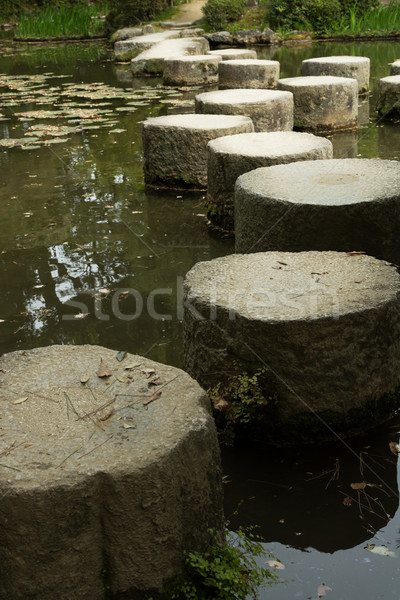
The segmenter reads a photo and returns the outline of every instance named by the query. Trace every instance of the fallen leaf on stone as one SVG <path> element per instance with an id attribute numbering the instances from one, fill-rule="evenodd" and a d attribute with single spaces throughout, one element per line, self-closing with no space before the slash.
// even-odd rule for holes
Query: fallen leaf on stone
<path id="1" fill-rule="evenodd" d="M 361 255 L 365 254 L 365 251 L 353 251 L 349 252 L 347 252 L 345 253 L 349 256 L 354 256 Z"/>
<path id="2" fill-rule="evenodd" d="M 160 377 L 159 376 L 152 379 L 148 382 L 148 387 L 161 385 L 162 383 L 162 381 Z"/>
<path id="3" fill-rule="evenodd" d="M 357 490 L 364 490 L 367 484 L 365 483 L 367 482 L 361 482 L 359 483 L 351 483 L 350 485 L 352 489 Z"/>
<path id="4" fill-rule="evenodd" d="M 375 546 L 374 544 L 370 544 L 372 545 L 366 547 L 366 549 L 375 554 L 381 555 L 382 556 L 386 556 L 394 558 L 396 558 L 396 554 L 388 549 L 385 545 L 379 546 Z"/>
<path id="5" fill-rule="evenodd" d="M 348 496 L 343 499 L 343 505 L 346 506 L 352 506 L 354 502 L 352 498 Z"/>
<path id="6" fill-rule="evenodd" d="M 230 406 L 230 402 L 227 401 L 223 399 L 220 399 L 214 402 L 214 409 L 222 412 L 227 410 Z"/>
<path id="7" fill-rule="evenodd" d="M 266 561 L 266 565 L 270 566 L 272 568 L 279 570 L 284 570 L 286 567 L 280 561 L 274 560 L 268 560 L 270 561 Z"/>
<path id="8" fill-rule="evenodd" d="M 153 394 L 153 395 L 143 402 L 144 407 L 145 406 L 156 400 L 161 397 L 162 393 L 161 391 L 158 391 Z"/>
<path id="9" fill-rule="evenodd" d="M 126 423 L 123 423 L 122 426 L 126 429 L 132 429 L 136 427 L 134 425 L 130 425 Z"/>
<path id="10" fill-rule="evenodd" d="M 27 397 L 22 397 L 12 402 L 12 404 L 16 405 L 19 404 L 23 403 L 24 402 L 29 398 Z"/>
<path id="11" fill-rule="evenodd" d="M 130 380 L 126 377 L 118 375 L 116 375 L 116 378 L 119 382 L 124 383 L 130 383 Z"/>
<path id="12" fill-rule="evenodd" d="M 155 374 L 155 370 L 153 369 L 146 369 L 142 370 L 142 372 L 148 379 L 153 375 Z"/>
<path id="13" fill-rule="evenodd" d="M 321 598 L 325 596 L 327 591 L 333 591 L 332 588 L 329 587 L 324 584 L 321 584 L 318 588 L 317 592 L 318 596 L 318 598 Z"/>
<path id="14" fill-rule="evenodd" d="M 103 422 L 109 419 L 114 413 L 114 408 L 113 408 L 105 415 L 98 418 Z"/>
<path id="15" fill-rule="evenodd" d="M 141 363 L 137 363 L 135 364 L 130 364 L 125 366 L 124 369 L 127 370 L 131 370 L 136 368 L 140 366 Z"/>
<path id="16" fill-rule="evenodd" d="M 117 353 L 116 358 L 120 363 L 125 357 L 127 353 L 126 351 L 121 351 Z"/>
<path id="17" fill-rule="evenodd" d="M 84 374 L 81 378 L 80 381 L 82 384 L 86 384 L 89 379 L 89 375 L 88 374 Z"/>
<path id="18" fill-rule="evenodd" d="M 100 378 L 103 378 L 111 376 L 112 373 L 111 372 L 106 366 L 103 361 L 103 359 L 101 359 L 99 368 L 97 372 L 97 376 Z"/>
<path id="19" fill-rule="evenodd" d="M 390 442 L 389 445 L 390 451 L 397 456 L 399 454 L 400 450 L 400 449 L 399 445 L 395 442 Z"/>

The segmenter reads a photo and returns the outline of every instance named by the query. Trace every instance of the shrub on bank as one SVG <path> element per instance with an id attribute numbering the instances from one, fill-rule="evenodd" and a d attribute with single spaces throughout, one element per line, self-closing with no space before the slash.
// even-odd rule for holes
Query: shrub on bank
<path id="1" fill-rule="evenodd" d="M 137 24 L 146 21 L 152 20 L 164 11 L 176 5 L 181 3 L 180 0 L 109 0 L 110 14 L 109 12 L 108 19 L 113 29 L 116 29 Z"/>
<path id="2" fill-rule="evenodd" d="M 204 7 L 202 9 L 206 20 L 210 28 L 215 31 L 218 30 L 224 30 L 231 23 L 240 19 L 244 13 L 245 7 L 245 0 L 208 0 Z"/>

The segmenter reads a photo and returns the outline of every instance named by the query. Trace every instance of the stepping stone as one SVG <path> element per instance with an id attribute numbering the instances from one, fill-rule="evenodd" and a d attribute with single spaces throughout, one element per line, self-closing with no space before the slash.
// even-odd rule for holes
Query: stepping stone
<path id="1" fill-rule="evenodd" d="M 143 125 L 143 138 L 144 172 L 146 184 L 155 187 L 165 187 L 175 189 L 191 188 L 198 189 L 205 189 L 207 182 L 207 143 L 213 139 L 227 135 L 250 132 L 254 131 L 253 123 L 250 118 L 244 116 L 177 114 L 146 119 Z"/>
<path id="2" fill-rule="evenodd" d="M 1 357 L 0 486 L 1 567 L 0 597 L 18 600 L 37 597 L 41 600 L 103 600 L 105 584 L 102 575 L 105 568 L 112 597 L 143 597 L 146 592 L 160 590 L 165 581 L 179 574 L 185 550 L 208 548 L 210 526 L 222 531 L 222 489 L 217 436 L 206 393 L 184 371 L 128 354 L 118 361 L 115 351 L 97 346 L 72 346 L 64 345 L 10 353 Z"/>
<path id="3" fill-rule="evenodd" d="M 147 35 L 143 35 L 123 40 L 117 41 L 114 45 L 114 59 L 121 61 L 127 61 L 133 58 L 142 52 L 149 49 L 156 44 L 166 40 L 180 37 L 180 31 L 166 31 L 159 33 L 155 33 Z"/>
<path id="4" fill-rule="evenodd" d="M 240 60 L 223 60 L 219 66 L 219 85 L 220 89 L 236 89 L 241 88 L 254 89 L 272 89 L 277 87 L 277 82 L 279 78 L 280 69 L 280 65 L 279 61 L 250 59 L 244 59 Z"/>
<path id="5" fill-rule="evenodd" d="M 400 74 L 383 78 L 379 80 L 379 95 L 377 103 L 377 110 L 380 114 L 390 118 L 398 118 L 400 113 Z"/>
<path id="6" fill-rule="evenodd" d="M 215 50 L 211 50 L 207 53 L 214 56 L 221 56 L 222 60 L 248 59 L 257 59 L 257 52 L 253 50 L 246 49 L 228 48 L 230 49 Z"/>
<path id="7" fill-rule="evenodd" d="M 254 252 L 270 250 L 291 251 L 315 250 L 360 251 L 400 265 L 400 249 L 398 235 L 400 224 L 400 162 L 372 159 L 333 159 L 335 160 L 308 161 L 262 168 L 243 175 L 237 180 L 235 191 L 235 228 L 237 252 Z"/>
<path id="8" fill-rule="evenodd" d="M 270 133 L 249 133 L 225 136 L 211 141 L 208 145 L 208 168 L 207 201 L 208 213 L 211 220 L 224 229 L 233 229 L 233 219 L 234 189 L 237 178 L 242 174 L 257 168 L 298 161 L 333 158 L 333 144 L 328 140 L 308 133 L 292 132 L 272 132 Z"/>
<path id="9" fill-rule="evenodd" d="M 202 37 L 197 38 L 184 38 L 168 40 L 164 41 L 141 53 L 131 60 L 131 68 L 134 76 L 142 76 L 146 74 L 162 75 L 164 68 L 164 62 L 166 58 L 173 57 L 181 57 L 189 55 L 201 55 L 206 53 L 209 47 L 207 40 Z"/>
<path id="10" fill-rule="evenodd" d="M 232 255 L 196 264 L 187 274 L 184 286 L 184 333 L 186 370 L 206 389 L 219 383 L 223 398 L 229 400 L 222 390 L 233 374 L 253 373 L 262 368 L 267 368 L 262 387 L 266 404 L 258 407 L 261 422 L 248 432 L 252 439 L 294 443 L 335 438 L 334 433 L 347 435 L 370 428 L 389 417 L 398 406 L 400 379 L 400 275 L 395 267 L 370 256 L 331 252 L 269 252 L 244 255 Z"/>
<path id="11" fill-rule="evenodd" d="M 164 62 L 163 81 L 164 85 L 186 85 L 184 86 L 214 84 L 218 83 L 218 63 L 222 60 L 220 56 L 199 55 L 195 56 L 186 56 L 178 58 L 166 58 Z"/>
<path id="12" fill-rule="evenodd" d="M 394 76 L 395 75 L 400 75 L 400 60 L 396 60 L 391 64 L 390 71 L 390 75 Z"/>
<path id="13" fill-rule="evenodd" d="M 293 129 L 293 96 L 290 92 L 273 90 L 242 89 L 224 90 L 203 93 L 195 96 L 195 110 L 197 114 L 241 115 L 248 116 L 253 120 L 255 131 L 288 131 Z"/>
<path id="14" fill-rule="evenodd" d="M 370 71 L 370 59 L 366 57 L 350 56 L 331 56 L 309 59 L 302 61 L 302 75 L 307 76 L 332 76 L 352 78 L 357 80 L 358 84 L 358 92 L 363 93 L 369 91 Z"/>
<path id="15" fill-rule="evenodd" d="M 358 105 L 358 85 L 356 80 L 342 77 L 324 76 L 310 77 L 301 77 L 281 79 L 278 82 L 278 89 L 292 92 L 294 97 L 294 124 L 296 128 L 324 131 L 329 131 L 340 129 L 352 128 L 357 125 Z"/>

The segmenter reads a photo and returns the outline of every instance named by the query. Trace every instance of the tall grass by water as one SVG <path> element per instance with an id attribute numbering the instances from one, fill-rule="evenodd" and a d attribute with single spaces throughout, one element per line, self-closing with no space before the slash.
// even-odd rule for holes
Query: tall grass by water
<path id="1" fill-rule="evenodd" d="M 58 7 L 47 6 L 38 12 L 28 15 L 20 15 L 15 37 L 24 39 L 35 38 L 54 38 L 77 37 L 88 37 L 103 34 L 105 30 L 104 16 L 107 12 L 107 5 L 88 5 L 76 4 L 74 5 L 62 5 Z"/>
<path id="2" fill-rule="evenodd" d="M 365 11 L 364 14 L 357 16 L 355 8 L 350 9 L 349 13 L 344 16 L 330 28 L 332 33 L 357 35 L 362 34 L 389 34 L 395 32 L 400 32 L 400 4 L 397 2 L 393 2 L 385 6 L 382 5 L 376 8 L 371 8 Z"/>

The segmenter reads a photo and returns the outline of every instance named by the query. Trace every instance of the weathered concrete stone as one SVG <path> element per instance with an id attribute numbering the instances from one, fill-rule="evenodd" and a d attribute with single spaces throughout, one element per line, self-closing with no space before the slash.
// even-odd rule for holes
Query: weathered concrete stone
<path id="1" fill-rule="evenodd" d="M 383 78 L 379 80 L 379 95 L 377 103 L 377 109 L 380 114 L 390 118 L 391 117 L 398 118 L 400 111 L 400 74 Z"/>
<path id="2" fill-rule="evenodd" d="M 147 24 L 142 27 L 142 34 L 144 35 L 148 35 L 156 32 L 152 24 Z"/>
<path id="3" fill-rule="evenodd" d="M 188 38 L 167 40 L 156 45 L 132 59 L 131 64 L 132 73 L 136 76 L 140 76 L 146 74 L 162 75 L 164 68 L 164 59 L 171 57 L 180 57 L 190 55 L 205 55 L 209 47 L 207 41 L 202 37 L 197 38 Z"/>
<path id="4" fill-rule="evenodd" d="M 221 61 L 219 68 L 219 85 L 220 89 L 238 89 L 242 88 L 253 89 L 273 89 L 277 87 L 277 82 L 279 78 L 280 63 L 277 61 L 252 59 L 244 59 L 240 60 L 229 60 Z"/>
<path id="5" fill-rule="evenodd" d="M 204 35 L 209 42 L 211 47 L 219 45 L 230 45 L 233 43 L 233 39 L 232 34 L 226 31 L 219 31 L 221 32 L 207 33 Z"/>
<path id="6" fill-rule="evenodd" d="M 358 104 L 358 85 L 355 79 L 326 76 L 301 77 L 282 79 L 278 80 L 278 89 L 292 92 L 294 97 L 294 124 L 297 128 L 324 131 L 351 128 L 357 126 Z"/>
<path id="7" fill-rule="evenodd" d="M 352 78 L 357 80 L 359 93 L 367 92 L 369 90 L 370 70 L 370 59 L 366 57 L 352 56 L 331 56 L 309 59 L 302 61 L 302 75 L 307 76 L 332 76 Z"/>
<path id="8" fill-rule="evenodd" d="M 110 39 L 111 44 L 116 42 L 134 38 L 135 37 L 143 35 L 143 32 L 141 28 L 129 27 L 125 27 L 114 32 Z"/>
<path id="9" fill-rule="evenodd" d="M 192 28 L 188 29 L 182 29 L 180 33 L 180 37 L 184 38 L 189 37 L 202 37 L 204 34 L 204 29 L 200 28 Z"/>
<path id="10" fill-rule="evenodd" d="M 263 33 L 258 29 L 252 29 L 250 30 L 240 30 L 236 31 L 233 35 L 233 42 L 239 46 L 254 45 L 260 43 L 260 39 Z"/>
<path id="11" fill-rule="evenodd" d="M 248 49 L 239 49 L 231 48 L 233 49 L 211 50 L 208 53 L 212 55 L 217 55 L 222 57 L 222 60 L 251 59 L 256 59 L 257 55 L 256 51 Z"/>
<path id="12" fill-rule="evenodd" d="M 121 41 L 117 41 L 114 45 L 114 56 L 116 60 L 122 61 L 126 61 L 130 60 L 142 52 L 146 51 L 156 44 L 169 39 L 179 38 L 181 32 L 169 30 L 167 31 L 134 37 L 130 39 L 126 39 Z"/>
<path id="13" fill-rule="evenodd" d="M 293 96 L 290 92 L 260 89 L 239 89 L 231 90 L 223 90 L 203 93 L 195 96 L 195 112 L 201 114 L 213 114 L 242 115 L 250 117 L 253 121 L 256 131 L 287 131 L 293 129 Z"/>
<path id="14" fill-rule="evenodd" d="M 106 569 L 113 597 L 141 597 L 145 591 L 160 589 L 165 581 L 180 572 L 184 549 L 207 548 L 209 526 L 221 531 L 222 497 L 217 436 L 205 392 L 183 371 L 129 354 L 119 363 L 116 352 L 99 346 L 71 346 L 65 345 L 11 353 L 1 357 L 0 482 L 0 595 L 2 599 L 25 600 L 37 598 L 41 600 L 99 600 L 105 598 L 102 571 Z M 109 370 L 112 375 L 100 377 L 100 368 Z M 158 389 L 160 396 L 151 398 Z"/>
<path id="15" fill-rule="evenodd" d="M 232 229 L 234 220 L 233 215 L 235 182 L 240 175 L 258 168 L 303 160 L 330 159 L 333 155 L 332 143 L 328 140 L 308 133 L 292 132 L 273 132 L 269 133 L 256 133 L 231 135 L 213 140 L 208 145 L 208 162 L 207 203 L 210 219 L 220 226 L 226 229 Z"/>
<path id="16" fill-rule="evenodd" d="M 271 29 L 267 27 L 262 32 L 261 38 L 260 42 L 264 44 L 271 44 L 271 45 L 279 43 L 279 39 L 272 29 Z"/>
<path id="17" fill-rule="evenodd" d="M 143 144 L 145 181 L 149 185 L 160 187 L 170 187 L 176 189 L 188 188 L 205 189 L 207 182 L 207 145 L 209 141 L 222 136 L 254 131 L 253 123 L 250 118 L 243 116 L 210 115 L 178 114 L 147 119 L 143 124 Z"/>
<path id="18" fill-rule="evenodd" d="M 398 234 L 400 226 L 400 162 L 371 159 L 335 159 L 319 161 L 308 161 L 262 168 L 243 175 L 237 180 L 235 191 L 235 228 L 237 252 L 253 252 L 269 250 L 296 251 L 311 250 L 364 251 L 368 254 L 400 264 L 400 247 L 398 241 Z"/>
<path id="19" fill-rule="evenodd" d="M 167 85 L 206 85 L 218 83 L 218 63 L 222 60 L 219 56 L 199 55 L 194 56 L 186 56 L 178 58 L 169 58 L 164 60 L 163 82 Z"/>
<path id="20" fill-rule="evenodd" d="M 187 371 L 206 388 L 229 378 L 233 372 L 253 372 L 262 367 L 269 369 L 265 388 L 266 408 L 260 410 L 264 418 L 265 435 L 271 434 L 281 441 L 281 437 L 273 431 L 275 427 L 292 436 L 291 425 L 297 425 L 297 436 L 290 439 L 295 444 L 304 436 L 308 425 L 312 442 L 317 438 L 316 430 L 323 428 L 319 437 L 332 438 L 333 431 L 321 423 L 318 416 L 338 433 L 350 433 L 354 429 L 372 427 L 389 416 L 397 401 L 389 396 L 398 390 L 400 382 L 400 276 L 395 267 L 369 256 L 330 252 L 312 252 L 290 253 L 269 252 L 244 255 L 232 255 L 196 264 L 187 275 L 184 286 L 185 307 L 184 322 L 185 358 Z M 270 401 L 276 393 L 276 402 Z"/>
<path id="21" fill-rule="evenodd" d="M 393 62 L 390 67 L 390 75 L 394 76 L 396 75 L 400 75 L 400 60 L 397 60 Z"/>

